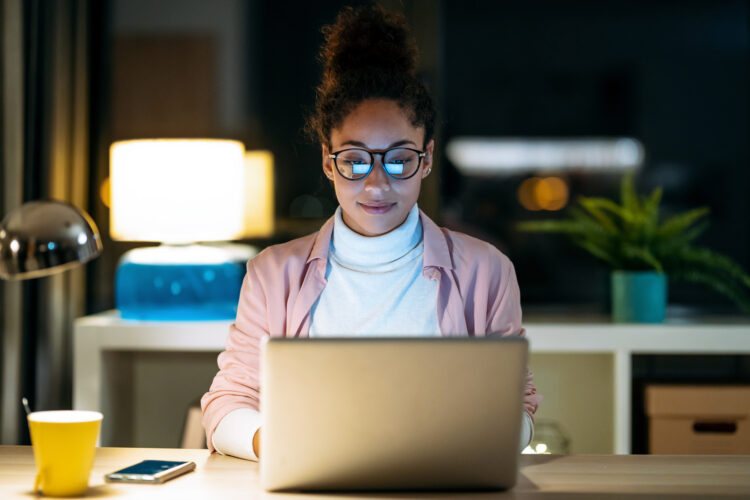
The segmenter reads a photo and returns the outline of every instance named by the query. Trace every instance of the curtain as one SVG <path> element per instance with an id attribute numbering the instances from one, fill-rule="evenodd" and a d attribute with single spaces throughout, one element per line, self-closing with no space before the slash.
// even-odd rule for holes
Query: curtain
<path id="1" fill-rule="evenodd" d="M 4 214 L 26 201 L 37 199 L 65 200 L 88 212 L 89 200 L 89 128 L 90 119 L 89 90 L 90 0 L 1 0 L 2 4 L 2 100 L 0 164 L 1 170 L 0 208 Z M 2 337 L 2 366 L 0 384 L 2 444 L 28 443 L 28 434 L 20 399 L 25 395 L 35 410 L 72 408 L 72 338 L 73 320 L 85 313 L 86 269 L 82 267 L 62 274 L 24 282 L 0 281 L 0 333 Z"/>

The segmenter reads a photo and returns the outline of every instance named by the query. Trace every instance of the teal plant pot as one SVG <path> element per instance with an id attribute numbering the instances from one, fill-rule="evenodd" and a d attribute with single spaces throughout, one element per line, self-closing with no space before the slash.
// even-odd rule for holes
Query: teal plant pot
<path id="1" fill-rule="evenodd" d="M 658 323 L 663 322 L 666 314 L 667 292 L 667 278 L 665 274 L 653 271 L 613 271 L 611 275 L 612 309 L 614 323 Z"/>

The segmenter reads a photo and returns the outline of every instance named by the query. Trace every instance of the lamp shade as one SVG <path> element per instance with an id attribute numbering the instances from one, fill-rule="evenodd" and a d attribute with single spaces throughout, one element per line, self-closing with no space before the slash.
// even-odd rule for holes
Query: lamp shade
<path id="1" fill-rule="evenodd" d="M 186 243 L 200 241 L 224 241 L 243 237 L 245 214 L 244 188 L 245 184 L 244 145 L 238 141 L 202 139 L 150 139 L 115 142 L 110 148 L 111 209 L 110 214 L 110 230 L 113 240 L 156 241 L 170 243 Z"/>
<path id="2" fill-rule="evenodd" d="M 274 185 L 273 156 L 270 151 L 257 150 L 245 152 L 245 186 L 244 190 L 245 200 L 245 213 L 243 237 L 247 238 L 256 237 L 270 237 L 274 230 Z"/>
<path id="3" fill-rule="evenodd" d="M 102 252 L 102 242 L 96 225 L 88 214 L 65 202 L 54 200 L 28 202 L 9 213 L 0 223 L 0 279 L 26 279 L 42 277 L 61 272 L 97 257 Z"/>

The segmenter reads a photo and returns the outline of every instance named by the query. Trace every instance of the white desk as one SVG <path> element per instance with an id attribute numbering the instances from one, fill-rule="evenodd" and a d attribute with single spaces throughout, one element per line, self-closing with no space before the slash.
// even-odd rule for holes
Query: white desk
<path id="1" fill-rule="evenodd" d="M 576 320 L 566 319 L 535 321 L 525 325 L 532 353 L 595 353 L 614 355 L 614 451 L 619 454 L 629 453 L 631 440 L 631 357 L 635 354 L 750 354 L 750 320 L 717 319 L 701 323 L 671 322 L 656 325 L 634 324 L 625 325 L 581 319 Z M 73 405 L 75 409 L 103 410 L 102 399 L 106 379 L 103 367 L 105 353 L 154 351 L 163 352 L 220 352 L 224 347 L 231 321 L 199 322 L 149 322 L 121 320 L 114 310 L 76 320 L 74 331 Z"/>

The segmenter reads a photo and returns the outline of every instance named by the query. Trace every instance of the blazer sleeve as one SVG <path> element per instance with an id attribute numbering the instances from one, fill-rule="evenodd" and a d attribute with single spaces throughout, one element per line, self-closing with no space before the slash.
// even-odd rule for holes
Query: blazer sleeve
<path id="1" fill-rule="evenodd" d="M 512 335 L 525 336 L 525 330 L 522 326 L 522 315 L 520 299 L 520 292 L 513 264 L 508 258 L 503 255 L 499 272 L 491 274 L 500 278 L 499 283 L 493 283 L 492 287 L 499 292 L 494 296 L 490 296 L 491 302 L 488 309 L 488 318 L 489 332 L 503 336 L 508 336 Z M 533 382 L 533 373 L 527 368 L 524 393 L 524 409 L 533 420 L 542 398 L 537 392 Z"/>
<path id="2" fill-rule="evenodd" d="M 212 436 L 219 423 L 227 414 L 236 409 L 243 408 L 259 409 L 260 347 L 262 339 L 269 334 L 266 294 L 251 259 L 247 265 L 247 271 L 242 284 L 236 320 L 230 327 L 225 351 L 218 356 L 218 364 L 219 370 L 214 379 L 209 390 L 200 400 L 203 413 L 203 423 L 206 433 L 208 447 L 211 452 L 215 451 L 212 442 Z"/>

